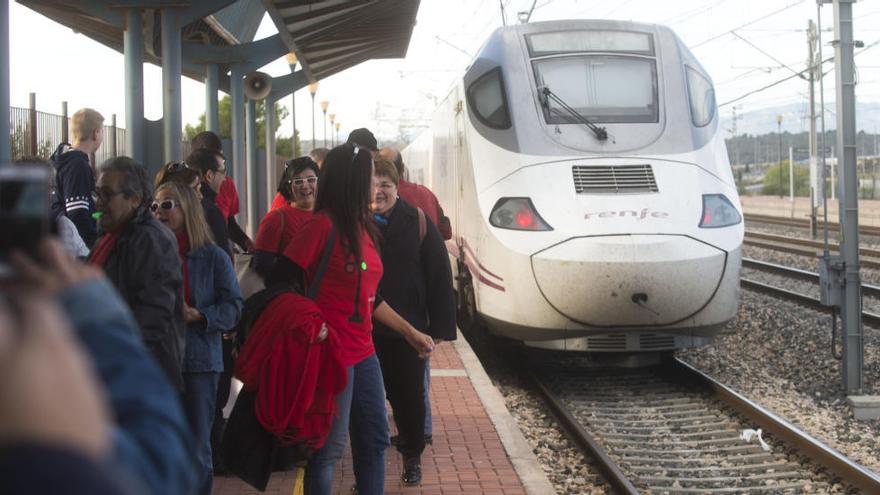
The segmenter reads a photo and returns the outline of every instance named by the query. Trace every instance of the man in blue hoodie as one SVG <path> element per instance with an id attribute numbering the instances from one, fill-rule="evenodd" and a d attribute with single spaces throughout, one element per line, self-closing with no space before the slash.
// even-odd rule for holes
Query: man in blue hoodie
<path id="1" fill-rule="evenodd" d="M 75 113 L 71 119 L 73 140 L 73 144 L 65 143 L 60 144 L 51 158 L 56 170 L 55 190 L 52 201 L 51 212 L 53 218 L 63 215 L 67 216 L 75 225 L 80 236 L 91 250 L 97 237 L 97 225 L 92 216 L 95 211 L 93 195 L 96 184 L 95 175 L 89 157 L 99 149 L 103 141 L 103 116 L 98 112 L 89 108 L 83 108 Z"/>

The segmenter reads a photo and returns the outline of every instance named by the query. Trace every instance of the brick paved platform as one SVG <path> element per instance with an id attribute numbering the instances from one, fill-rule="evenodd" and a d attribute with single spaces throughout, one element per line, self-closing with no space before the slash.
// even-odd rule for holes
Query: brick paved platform
<path id="1" fill-rule="evenodd" d="M 452 343 L 443 343 L 436 349 L 432 362 L 431 402 L 433 417 L 433 445 L 428 445 L 422 456 L 423 479 L 421 485 L 416 487 L 404 487 L 400 482 L 402 463 L 400 456 L 392 446 L 386 453 L 386 481 L 385 490 L 387 494 L 411 494 L 438 495 L 455 494 L 526 495 L 525 490 L 508 456 L 496 430 L 464 368 L 462 361 Z M 259 493 L 237 478 L 217 476 L 214 481 L 214 495 L 255 494 Z M 347 454 L 337 466 L 334 482 L 334 494 L 347 495 L 354 482 L 350 458 Z M 265 493 L 290 495 L 293 485 L 293 473 L 274 473 Z"/>

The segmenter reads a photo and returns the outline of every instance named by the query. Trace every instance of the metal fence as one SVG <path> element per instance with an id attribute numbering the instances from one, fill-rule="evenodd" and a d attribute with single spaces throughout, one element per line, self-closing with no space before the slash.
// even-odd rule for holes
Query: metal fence
<path id="1" fill-rule="evenodd" d="M 70 117 L 38 111 L 32 108 L 10 107 L 10 140 L 11 158 L 15 160 L 24 157 L 37 157 L 48 159 L 60 143 L 72 141 L 69 135 Z M 112 125 L 114 118 L 105 120 L 104 131 L 104 140 L 102 145 L 95 154 L 94 163 L 99 164 L 105 160 L 112 157 L 126 154 L 126 130 Z"/>

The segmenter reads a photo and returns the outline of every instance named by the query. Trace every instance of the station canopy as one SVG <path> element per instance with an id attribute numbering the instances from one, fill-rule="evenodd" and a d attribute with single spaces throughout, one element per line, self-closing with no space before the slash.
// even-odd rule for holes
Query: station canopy
<path id="1" fill-rule="evenodd" d="M 117 51 L 123 52 L 124 11 L 129 5 L 144 9 L 145 61 L 161 66 L 161 8 L 177 8 L 186 21 L 181 30 L 183 42 L 225 46 L 249 43 L 253 40 L 264 14 L 268 12 L 288 50 L 296 55 L 308 81 L 320 80 L 370 59 L 404 57 L 411 37 L 420 0 L 331 0 L 319 1 L 297 0 L 178 1 L 156 0 L 17 0 L 22 4 Z M 197 80 L 203 80 L 205 75 L 202 67 L 183 60 L 183 74 Z M 230 66 L 220 63 L 220 73 L 227 73 Z"/>

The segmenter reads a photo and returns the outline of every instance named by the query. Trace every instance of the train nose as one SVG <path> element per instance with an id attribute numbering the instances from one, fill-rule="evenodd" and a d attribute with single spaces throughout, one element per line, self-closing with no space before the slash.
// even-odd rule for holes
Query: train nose
<path id="1" fill-rule="evenodd" d="M 725 269 L 727 253 L 720 249 L 685 236 L 665 235 L 614 235 L 572 239 L 532 255 L 532 266 L 535 279 L 547 301 L 558 311 L 570 319 L 592 326 L 611 327 L 671 324 L 692 316 L 709 303 L 720 283 Z"/>

